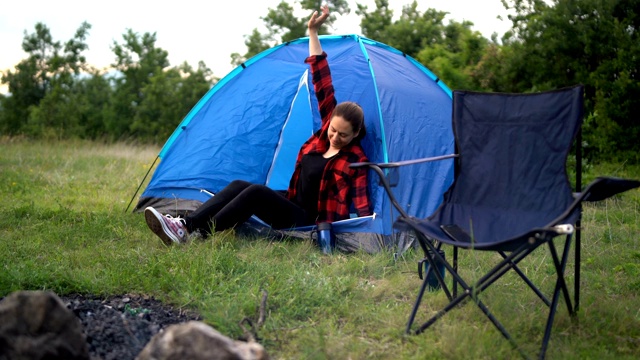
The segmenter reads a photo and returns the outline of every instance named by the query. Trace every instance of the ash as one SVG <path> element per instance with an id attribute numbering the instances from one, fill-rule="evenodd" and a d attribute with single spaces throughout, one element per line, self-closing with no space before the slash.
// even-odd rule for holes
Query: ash
<path id="1" fill-rule="evenodd" d="M 91 360 L 133 360 L 150 340 L 156 334 L 171 325 L 194 320 L 201 321 L 202 319 L 197 314 L 165 305 L 152 297 L 141 295 L 125 295 L 100 298 L 95 296 L 74 294 L 74 295 L 59 296 L 65 305 L 77 316 L 81 323 L 87 340 Z"/>

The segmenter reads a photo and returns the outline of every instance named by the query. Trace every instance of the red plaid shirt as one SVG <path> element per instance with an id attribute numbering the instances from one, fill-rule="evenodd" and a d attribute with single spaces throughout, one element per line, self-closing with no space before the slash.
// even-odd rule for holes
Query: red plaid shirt
<path id="1" fill-rule="evenodd" d="M 318 202 L 318 217 L 317 222 L 332 222 L 349 218 L 351 202 L 353 204 L 358 216 L 366 216 L 371 215 L 370 205 L 367 193 L 367 170 L 348 168 L 351 163 L 368 161 L 360 145 L 352 143 L 340 149 L 338 154 L 329 160 L 321 178 Z M 313 82 L 322 121 L 322 126 L 301 147 L 287 193 L 287 199 L 295 200 L 300 171 L 300 163 L 303 156 L 310 153 L 325 153 L 329 148 L 328 129 L 332 114 L 337 102 L 334 96 L 334 90 L 326 52 L 321 55 L 310 56 L 304 61 L 311 66 Z"/>

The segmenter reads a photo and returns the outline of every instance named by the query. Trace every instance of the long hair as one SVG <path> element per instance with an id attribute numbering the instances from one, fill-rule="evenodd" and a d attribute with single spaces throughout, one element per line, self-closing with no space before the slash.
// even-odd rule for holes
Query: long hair
<path id="1" fill-rule="evenodd" d="M 359 142 L 366 134 L 366 129 L 364 121 L 364 112 L 362 108 L 357 103 L 349 101 L 345 101 L 347 102 L 342 102 L 335 107 L 333 111 L 332 116 L 339 116 L 351 124 L 352 128 L 354 132 L 358 132 L 358 136 L 352 140 Z"/>

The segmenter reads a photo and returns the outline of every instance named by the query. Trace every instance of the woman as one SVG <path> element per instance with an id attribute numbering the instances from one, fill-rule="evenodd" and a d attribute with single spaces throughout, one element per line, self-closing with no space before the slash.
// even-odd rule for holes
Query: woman
<path id="1" fill-rule="evenodd" d="M 321 16 L 315 11 L 308 22 L 309 38 L 309 57 L 304 61 L 310 65 L 315 92 L 317 96 L 322 123 L 321 129 L 311 136 L 301 147 L 289 187 L 285 195 L 264 186 L 236 180 L 223 189 L 193 212 L 183 219 L 161 214 L 151 207 L 145 208 L 145 218 L 149 228 L 167 244 L 184 242 L 189 233 L 196 232 L 206 235 L 213 230 L 218 231 L 226 230 L 244 222 L 254 215 L 275 229 L 282 229 L 315 224 L 321 222 L 332 222 L 348 218 L 351 204 L 359 216 L 372 215 L 367 194 L 367 175 L 365 170 L 348 168 L 351 163 L 368 161 L 360 145 L 360 141 L 366 133 L 363 109 L 353 101 L 337 104 L 327 59 L 318 38 L 318 30 L 329 15 L 328 6 L 324 5 Z"/>

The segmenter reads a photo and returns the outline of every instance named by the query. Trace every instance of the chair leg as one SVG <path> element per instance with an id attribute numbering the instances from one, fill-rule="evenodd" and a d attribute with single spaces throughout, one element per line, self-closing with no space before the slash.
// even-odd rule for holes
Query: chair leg
<path id="1" fill-rule="evenodd" d="M 453 277 L 454 295 L 448 304 L 420 326 L 414 333 L 418 334 L 423 332 L 452 309 L 466 301 L 472 300 L 502 334 L 524 358 L 529 358 L 518 346 L 502 324 L 498 321 L 485 305 L 478 297 L 486 289 L 511 269 L 514 269 L 527 284 L 549 308 L 545 330 L 539 354 L 539 359 L 544 359 L 551 335 L 554 320 L 561 295 L 565 300 L 568 311 L 571 316 L 576 314 L 577 306 L 573 306 L 565 275 L 570 253 L 572 236 L 567 234 L 561 256 L 557 251 L 552 234 L 547 234 L 540 237 L 531 238 L 532 242 L 527 243 L 509 253 L 499 252 L 503 259 L 482 277 L 475 282 L 473 286 L 469 286 L 457 273 L 457 248 L 454 247 L 453 266 L 448 262 L 444 261 L 445 268 Z M 550 302 L 518 267 L 518 264 L 541 245 L 548 243 L 550 253 L 556 272 L 557 277 L 553 293 Z M 426 277 L 413 310 L 406 330 L 408 334 L 415 319 L 420 300 L 426 287 Z M 431 243 L 424 243 L 425 247 L 432 248 L 434 257 L 440 257 Z M 463 292 L 458 296 L 456 287 L 459 283 Z M 427 256 L 432 268 L 435 268 L 433 258 Z M 577 262 L 580 255 L 576 255 Z M 575 283 L 576 289 L 579 283 Z"/>
<path id="2" fill-rule="evenodd" d="M 534 285 L 531 281 L 519 268 L 516 264 L 511 263 L 511 267 L 540 299 L 548 306 L 552 305 L 551 304 L 551 301 Z M 506 260 L 507 256 L 504 252 L 500 251 L 499 254 Z"/>
<path id="3" fill-rule="evenodd" d="M 516 265 L 546 241 L 541 241 L 534 244 L 526 244 L 511 253 L 485 275 L 480 278 L 471 288 L 457 273 L 449 263 L 445 262 L 445 267 L 452 276 L 454 284 L 459 284 L 462 288 L 462 294 L 452 298 L 449 304 L 439 311 L 432 317 L 418 328 L 415 333 L 419 334 L 423 332 L 432 325 L 440 318 L 457 306 L 468 300 L 473 300 L 480 309 L 494 325 L 498 330 L 523 357 L 527 359 L 527 356 L 517 345 L 504 326 L 495 317 L 478 297 L 483 291 Z M 418 307 L 414 307 L 414 312 L 411 317 L 415 316 Z M 406 332 L 410 331 L 409 325 Z"/>
<path id="4" fill-rule="evenodd" d="M 405 333 L 410 335 L 411 330 L 411 326 L 412 326 L 423 296 L 425 291 L 428 284 L 428 273 L 423 280 L 422 284 L 419 291 L 418 296 L 414 304 L 414 306 L 412 310 L 407 324 Z"/>
<path id="5" fill-rule="evenodd" d="M 571 316 L 575 313 L 571 297 L 570 298 L 568 287 L 564 277 L 565 272 L 568 261 L 569 252 L 571 243 L 571 235 L 567 235 L 563 252 L 562 256 L 562 260 L 560 260 L 554 244 L 553 239 L 549 241 L 550 252 L 552 256 L 553 261 L 556 271 L 558 277 L 557 281 L 564 296 L 567 307 L 568 312 Z"/>
<path id="6" fill-rule="evenodd" d="M 458 247 L 454 245 L 453 250 L 453 268 L 457 273 L 458 267 Z M 457 297 L 457 288 L 458 284 L 454 277 L 453 284 L 453 297 Z"/>
<path id="7" fill-rule="evenodd" d="M 429 270 L 440 268 L 435 264 L 443 264 L 446 270 L 448 270 L 453 275 L 451 267 L 444 258 L 440 255 L 439 251 L 443 244 L 437 241 L 433 241 L 419 233 L 417 233 L 419 243 L 424 250 L 425 258 L 430 264 Z M 454 298 L 444 280 L 443 276 L 437 271 L 433 270 L 436 277 L 442 289 L 445 293 L 448 299 L 451 300 Z M 457 262 L 457 254 L 455 257 Z M 455 276 L 454 278 L 454 285 L 455 283 Z"/>
<path id="8" fill-rule="evenodd" d="M 490 285 L 497 280 L 512 267 L 512 264 L 516 264 L 532 251 L 538 246 L 529 249 L 526 245 L 521 250 L 513 253 L 497 265 L 486 275 L 480 278 L 473 287 L 469 286 L 454 270 L 450 264 L 444 262 L 445 267 L 452 276 L 454 283 L 459 283 L 463 290 L 462 295 L 451 298 L 449 304 L 421 326 L 415 333 L 420 333 L 424 331 L 438 319 L 450 310 L 459 304 L 464 300 L 473 298 L 485 314 L 491 314 L 481 301 L 476 297 Z M 500 325 L 499 328 L 502 333 L 504 328 Z M 505 337 L 510 338 L 507 333 Z"/>
<path id="9" fill-rule="evenodd" d="M 539 355 L 539 359 L 544 359 L 546 355 L 546 352 L 550 338 L 554 319 L 557 307 L 560 291 L 560 286 L 557 281 L 549 312 L 544 335 Z"/>
<path id="10" fill-rule="evenodd" d="M 564 249 L 563 248 L 562 260 L 559 259 L 553 240 L 549 241 L 550 252 L 556 269 L 557 277 L 556 283 L 550 307 L 544 335 L 539 356 L 539 359 L 544 359 L 546 355 L 546 351 L 549 343 L 560 294 L 562 291 L 569 313 L 572 317 L 575 313 L 575 308 L 572 307 L 571 300 L 564 277 L 565 270 L 567 265 L 571 242 L 571 237 L 569 234 L 566 238 Z"/>
<path id="11" fill-rule="evenodd" d="M 472 298 L 471 294 L 475 291 L 467 286 L 463 281 L 459 281 L 464 290 L 461 296 L 455 298 L 444 308 L 417 329 L 415 333 L 419 334 L 423 332 L 432 325 L 439 319 L 451 310 L 463 302 L 463 301 L 473 299 L 476 304 L 503 336 L 512 346 L 515 349 L 525 358 L 527 358 L 526 354 L 520 349 L 514 339 L 510 335 L 506 329 L 489 310 L 483 302 L 476 297 Z M 411 328 L 407 327 L 407 332 L 409 332 Z"/>
<path id="12" fill-rule="evenodd" d="M 517 350 L 525 359 L 528 358 L 526 354 L 520 348 L 507 331 L 505 327 L 498 321 L 483 303 L 477 300 L 477 304 L 483 312 L 500 332 L 509 342 L 513 348 Z"/>
<path id="13" fill-rule="evenodd" d="M 436 263 L 444 263 L 445 261 L 439 254 L 435 255 L 442 245 L 434 246 L 429 242 L 429 247 L 433 246 L 433 250 L 429 250 L 425 252 L 425 256 L 429 264 L 429 269 L 425 275 L 416 300 L 408 321 L 405 332 L 409 334 L 422 299 L 424 295 L 428 282 L 430 273 L 433 272 L 437 278 L 442 288 L 449 300 L 453 299 L 441 274 L 437 270 Z M 421 270 L 424 260 L 419 262 L 419 272 L 421 275 Z M 429 253 L 434 254 L 435 259 L 430 256 Z"/>
<path id="14" fill-rule="evenodd" d="M 423 332 L 433 324 L 439 319 L 452 309 L 458 305 L 464 300 L 469 297 L 469 292 L 465 292 L 460 296 L 455 298 L 444 308 L 436 313 L 434 316 L 424 323 L 416 330 L 415 334 L 419 334 Z"/>
<path id="15" fill-rule="evenodd" d="M 580 231 L 581 225 L 581 221 L 580 219 L 576 222 L 575 243 L 575 261 L 574 268 L 575 266 L 574 293 L 574 313 L 577 313 L 579 306 L 580 284 L 580 277 L 581 255 L 581 236 Z"/>

